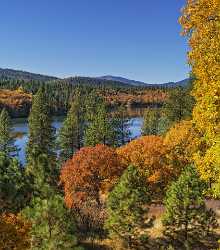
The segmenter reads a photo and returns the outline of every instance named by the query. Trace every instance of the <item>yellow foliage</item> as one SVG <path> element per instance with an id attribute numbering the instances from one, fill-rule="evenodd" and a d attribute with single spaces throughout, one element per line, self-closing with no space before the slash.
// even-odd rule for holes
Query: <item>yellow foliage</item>
<path id="1" fill-rule="evenodd" d="M 31 226 L 30 224 L 24 221 L 23 220 L 20 216 L 20 215 L 17 216 L 13 214 L 3 214 L 1 215 L 0 216 L 0 250 L 5 250 L 9 249 L 13 250 L 22 250 L 29 249 L 30 244 L 29 243 L 29 238 L 28 234 L 30 230 Z"/>
<path id="2" fill-rule="evenodd" d="M 219 146 L 218 146 L 220 138 L 220 0 L 187 0 L 187 3 L 182 12 L 182 16 L 180 19 L 183 29 L 183 34 L 188 36 L 191 49 L 188 54 L 189 62 L 192 67 L 192 73 L 196 78 L 194 86 L 193 94 L 196 100 L 196 105 L 193 112 L 193 119 L 199 132 L 203 135 L 200 140 L 200 149 L 197 153 L 195 159 L 197 166 L 204 179 L 216 182 L 219 178 L 218 174 L 220 167 L 219 161 L 217 159 L 220 154 Z"/>
<path id="3" fill-rule="evenodd" d="M 176 124 L 172 127 L 170 129 L 167 133 L 164 140 L 169 152 L 167 155 L 171 162 L 171 164 L 175 164 L 175 161 L 179 166 L 180 168 L 188 164 L 193 163 L 193 156 L 196 151 L 198 147 L 199 141 L 199 136 L 191 120 L 185 120 L 187 121 L 182 121 Z"/>

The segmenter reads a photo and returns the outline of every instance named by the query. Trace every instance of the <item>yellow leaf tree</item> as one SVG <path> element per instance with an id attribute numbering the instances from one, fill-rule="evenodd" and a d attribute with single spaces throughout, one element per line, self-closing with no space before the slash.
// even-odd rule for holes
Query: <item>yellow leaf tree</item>
<path id="1" fill-rule="evenodd" d="M 195 157 L 195 161 L 202 177 L 210 183 L 218 181 L 219 176 L 215 174 L 220 172 L 220 166 L 217 159 L 212 156 L 220 154 L 219 148 L 220 142 L 220 0 L 187 0 L 186 6 L 182 9 L 182 17 L 180 18 L 180 22 L 183 28 L 183 34 L 188 36 L 191 49 L 188 54 L 188 58 L 189 62 L 192 67 L 192 73 L 196 78 L 194 85 L 193 94 L 196 100 L 196 105 L 193 112 L 193 119 L 197 128 L 202 135 L 199 149 Z"/>
<path id="2" fill-rule="evenodd" d="M 21 250 L 29 249 L 30 245 L 30 243 L 29 232 L 31 227 L 30 223 L 26 222 L 22 219 L 20 215 L 8 214 L 1 214 L 0 217 L 0 250 L 12 249 Z"/>

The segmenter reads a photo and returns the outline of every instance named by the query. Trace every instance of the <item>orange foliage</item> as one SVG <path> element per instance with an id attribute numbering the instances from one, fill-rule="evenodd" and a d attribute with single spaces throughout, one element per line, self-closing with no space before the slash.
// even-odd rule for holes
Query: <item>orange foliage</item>
<path id="1" fill-rule="evenodd" d="M 112 92 L 109 92 L 105 94 L 104 98 L 106 99 L 107 103 L 112 105 L 116 104 L 131 105 L 139 105 L 154 104 L 156 103 L 161 104 L 165 102 L 167 100 L 168 96 L 169 95 L 162 90 L 151 90 L 135 91 L 134 93 L 130 92 L 126 92 L 120 91 L 121 92 L 115 91 L 115 93 L 112 89 Z"/>
<path id="2" fill-rule="evenodd" d="M 127 165 L 127 166 L 131 164 L 145 171 L 148 175 L 148 181 L 154 184 L 158 184 L 162 187 L 167 184 L 170 179 L 172 175 L 172 169 L 167 163 L 166 152 L 167 154 L 167 148 L 164 143 L 162 137 L 158 136 L 144 136 L 132 141 L 126 145 L 121 147 L 117 149 L 117 153 L 122 157 L 122 162 Z"/>
<path id="3" fill-rule="evenodd" d="M 12 249 L 21 250 L 29 249 L 30 246 L 28 233 L 29 233 L 31 226 L 30 224 L 22 220 L 22 219 L 19 215 L 17 216 L 13 214 L 4 214 L 0 215 L 0 250 L 4 250 L 9 249 L 14 250 Z"/>
<path id="4" fill-rule="evenodd" d="M 73 158 L 67 161 L 62 168 L 60 177 L 61 183 L 64 187 L 66 205 L 70 208 L 73 207 L 77 207 L 82 202 L 86 201 L 88 198 L 96 200 L 99 204 L 100 200 L 100 191 L 108 189 L 114 184 L 118 176 L 120 176 L 123 170 L 123 166 L 122 165 L 119 157 L 116 153 L 114 149 L 104 145 L 98 145 L 94 147 L 84 147 L 73 156 Z"/>
<path id="5" fill-rule="evenodd" d="M 32 99 L 32 95 L 28 94 L 23 92 L 21 88 L 17 89 L 19 90 L 12 90 L 0 89 L 0 108 L 6 108 L 12 115 L 17 116 L 17 114 L 23 114 L 21 115 L 27 114 L 31 106 Z"/>

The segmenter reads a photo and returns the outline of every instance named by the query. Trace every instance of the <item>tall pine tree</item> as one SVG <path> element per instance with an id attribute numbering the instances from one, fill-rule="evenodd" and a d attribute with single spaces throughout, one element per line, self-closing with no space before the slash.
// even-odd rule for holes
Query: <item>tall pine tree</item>
<path id="1" fill-rule="evenodd" d="M 136 247 L 146 242 L 147 237 L 147 229 L 151 224 L 152 220 L 148 218 L 147 214 L 148 210 L 148 206 L 150 202 L 150 195 L 148 190 L 146 186 L 146 178 L 137 168 L 133 166 L 129 166 L 127 170 L 123 174 L 118 183 L 108 197 L 107 204 L 108 219 L 106 221 L 105 226 L 109 233 L 112 238 L 117 238 L 121 239 L 124 243 L 126 247 Z"/>
<path id="2" fill-rule="evenodd" d="M 204 190 L 205 186 L 203 181 L 199 177 L 194 167 L 188 165 L 184 170 L 178 180 L 171 185 L 167 192 L 165 202 L 166 211 L 165 212 L 163 223 L 166 229 L 164 234 L 168 236 L 173 240 L 180 244 L 187 249 L 195 249 L 191 247 L 194 243 L 198 244 L 198 241 L 205 238 L 209 232 L 213 227 L 217 226 L 217 222 L 215 218 L 215 214 L 210 210 L 206 208 L 204 197 Z"/>
<path id="3" fill-rule="evenodd" d="M 89 117 L 89 118 L 87 126 L 85 133 L 85 145 L 88 146 L 94 146 L 98 144 L 102 144 L 112 146 L 110 145 L 114 145 L 115 141 L 114 140 L 114 129 L 112 121 L 109 116 L 106 106 L 104 102 L 102 102 L 96 107 L 95 112 L 93 111 L 86 116 Z"/>
<path id="4" fill-rule="evenodd" d="M 12 127 L 10 117 L 6 109 L 2 109 L 1 113 L 0 114 L 0 151 L 3 152 L 9 156 L 15 156 L 17 152 L 17 149 L 14 144 L 14 140 L 11 133 L 12 131 Z"/>
<path id="5" fill-rule="evenodd" d="M 83 146 L 83 140 L 85 124 L 84 105 L 83 101 L 83 97 L 79 89 L 77 89 L 72 102 L 71 107 L 67 115 L 67 117 L 63 124 L 63 126 L 60 130 L 58 139 L 60 151 L 60 158 L 62 162 L 65 161 L 73 156 L 73 154 Z"/>
<path id="6" fill-rule="evenodd" d="M 50 158 L 54 156 L 54 138 L 55 130 L 52 126 L 52 121 L 46 95 L 43 87 L 38 90 L 37 94 L 33 98 L 32 108 L 28 119 L 29 127 L 29 139 L 26 152 L 27 156 L 27 161 L 29 165 L 33 159 L 33 158 L 37 157 L 42 154 L 46 154 Z"/>

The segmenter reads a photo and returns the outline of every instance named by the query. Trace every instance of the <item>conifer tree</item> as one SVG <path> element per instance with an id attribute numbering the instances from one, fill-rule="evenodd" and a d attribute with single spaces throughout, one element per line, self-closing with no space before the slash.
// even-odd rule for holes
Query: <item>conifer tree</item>
<path id="1" fill-rule="evenodd" d="M 27 161 L 29 165 L 35 156 L 36 157 L 41 154 L 46 154 L 50 158 L 54 156 L 54 135 L 55 131 L 53 127 L 52 126 L 52 119 L 51 117 L 46 95 L 44 89 L 40 88 L 35 96 L 34 95 L 32 107 L 29 118 L 28 117 L 29 129 L 29 139 L 26 152 L 27 154 Z"/>
<path id="2" fill-rule="evenodd" d="M 67 250 L 71 249 L 76 250 L 82 250 L 82 248 L 78 246 L 77 240 L 75 234 L 73 219 L 68 211 L 65 207 L 63 199 L 60 195 L 53 193 L 50 197 L 44 198 L 40 198 L 38 197 L 33 199 L 30 207 L 25 208 L 22 213 L 25 219 L 28 219 L 32 224 L 30 233 L 31 237 L 31 250 L 46 250 L 44 249 L 53 250 L 65 249 Z"/>
<path id="3" fill-rule="evenodd" d="M 8 157 L 6 153 L 2 152 L 0 152 L 0 213 L 5 212 L 17 212 L 24 206 L 27 199 L 26 194 L 27 196 L 27 185 L 26 181 L 24 177 L 24 172 L 19 163 L 17 159 L 15 158 Z"/>
<path id="4" fill-rule="evenodd" d="M 107 208 L 108 218 L 106 221 L 105 226 L 109 233 L 112 238 L 116 237 L 122 240 L 127 247 L 133 247 L 141 243 L 142 241 L 147 239 L 146 230 L 150 226 L 152 221 L 147 218 L 147 214 L 148 210 L 147 205 L 149 205 L 150 199 L 149 191 L 146 186 L 146 176 L 142 175 L 138 169 L 133 166 L 129 166 L 127 170 L 123 174 L 118 183 L 111 192 L 108 197 L 107 204 Z"/>
<path id="5" fill-rule="evenodd" d="M 178 242 L 187 249 L 193 249 L 192 247 L 193 243 L 197 242 L 208 234 L 211 229 L 217 226 L 217 222 L 215 218 L 215 214 L 210 210 L 206 208 L 204 197 L 204 190 L 205 186 L 203 181 L 199 179 L 199 177 L 194 167 L 188 165 L 184 170 L 178 180 L 172 184 L 168 190 L 166 195 L 165 202 L 166 211 L 164 217 L 163 223 L 166 227 L 165 234 L 166 235 Z"/>
<path id="6" fill-rule="evenodd" d="M 147 109 L 144 113 L 144 123 L 142 129 L 142 135 L 158 135 L 159 133 L 159 123 L 161 115 L 160 116 L 160 111 L 157 109 Z"/>
<path id="7" fill-rule="evenodd" d="M 120 106 L 116 112 L 115 116 L 112 119 L 112 123 L 114 131 L 114 136 L 113 140 L 115 141 L 115 146 L 121 146 L 129 142 L 131 135 L 131 133 L 129 129 L 129 123 L 128 125 L 129 120 L 127 116 L 126 109 L 122 106 Z"/>
<path id="8" fill-rule="evenodd" d="M 11 134 L 12 130 L 12 127 L 10 118 L 8 112 L 7 113 L 6 109 L 2 109 L 1 113 L 0 114 L 0 151 L 5 153 L 9 156 L 15 156 L 17 152 L 17 150 L 14 144 L 14 140 Z"/>
<path id="9" fill-rule="evenodd" d="M 67 117 L 63 124 L 63 126 L 60 130 L 58 139 L 60 148 L 60 158 L 62 162 L 65 161 L 73 156 L 73 154 L 83 146 L 83 140 L 85 124 L 84 111 L 83 103 L 82 102 L 83 98 L 79 90 L 80 89 L 77 89 L 70 109 L 67 115 Z"/>
<path id="10" fill-rule="evenodd" d="M 114 140 L 113 142 L 114 136 L 114 131 L 113 124 L 109 117 L 107 110 L 107 109 L 104 103 L 100 103 L 96 108 L 96 112 L 92 113 L 89 114 L 90 119 L 87 126 L 85 133 L 85 145 L 88 146 L 94 146 L 98 144 L 109 145 L 114 145 Z"/>

